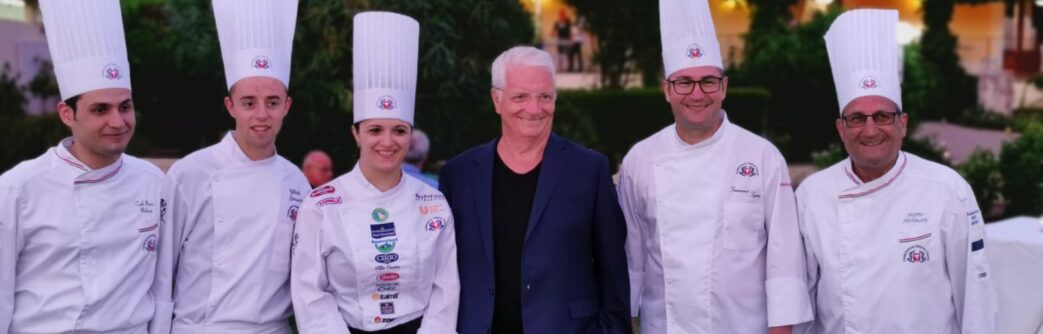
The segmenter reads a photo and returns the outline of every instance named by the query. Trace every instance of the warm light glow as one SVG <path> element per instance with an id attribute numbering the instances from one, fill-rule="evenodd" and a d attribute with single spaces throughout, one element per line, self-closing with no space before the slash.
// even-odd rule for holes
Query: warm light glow
<path id="1" fill-rule="evenodd" d="M 1036 0 L 1035 3 L 1036 6 L 1043 7 L 1043 0 Z"/>
<path id="2" fill-rule="evenodd" d="M 736 8 L 737 6 L 737 1 L 735 0 L 726 0 L 724 1 L 723 2 L 723 8 L 728 10 L 732 10 Z M 1042 1 L 1043 1 L 1043 0 L 1039 0 Z"/>
<path id="3" fill-rule="evenodd" d="M 0 0 L 0 5 L 12 6 L 17 7 L 24 7 L 24 4 L 25 5 L 23 0 Z"/>
<path id="4" fill-rule="evenodd" d="M 896 30 L 898 39 L 900 45 L 904 46 L 909 44 L 916 40 L 918 40 L 922 34 L 922 28 L 914 26 L 908 22 L 900 21 L 897 26 Z"/>
<path id="5" fill-rule="evenodd" d="M 833 0 L 815 0 L 815 3 L 819 5 L 824 7 L 829 5 L 833 3 Z"/>

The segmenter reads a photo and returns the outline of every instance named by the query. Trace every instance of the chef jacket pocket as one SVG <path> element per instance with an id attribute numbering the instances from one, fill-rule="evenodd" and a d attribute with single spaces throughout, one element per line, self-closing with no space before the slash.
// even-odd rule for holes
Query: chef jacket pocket
<path id="1" fill-rule="evenodd" d="M 727 202 L 724 204 L 723 217 L 723 248 L 731 250 L 748 250 L 760 248 L 765 237 L 765 231 L 764 227 L 765 223 L 763 205 L 760 203 L 739 203 Z"/>
<path id="2" fill-rule="evenodd" d="M 274 238 L 272 243 L 274 246 L 272 249 L 270 265 L 270 270 L 281 273 L 288 273 L 290 270 L 290 252 L 293 235 L 293 224 L 278 223 L 273 238 Z"/>

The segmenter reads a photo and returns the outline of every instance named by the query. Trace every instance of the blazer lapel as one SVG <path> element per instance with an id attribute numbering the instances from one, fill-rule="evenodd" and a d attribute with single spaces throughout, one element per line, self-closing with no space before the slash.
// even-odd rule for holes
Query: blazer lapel
<path id="1" fill-rule="evenodd" d="M 474 202 L 475 208 L 478 218 L 479 233 L 483 243 L 483 247 L 491 268 L 494 266 L 493 248 L 492 239 L 493 229 L 492 222 L 493 218 L 492 209 L 493 165 L 495 150 L 498 139 L 486 144 L 482 151 L 474 160 L 474 169 L 473 174 L 476 181 L 472 183 L 474 192 Z"/>
<path id="2" fill-rule="evenodd" d="M 565 151 L 567 149 L 566 142 L 555 135 L 551 134 L 541 162 L 541 169 L 538 177 L 538 181 L 530 215 L 525 238 L 526 243 L 535 227 L 540 220 L 539 218 L 546 207 L 555 189 L 564 170 L 566 156 Z"/>

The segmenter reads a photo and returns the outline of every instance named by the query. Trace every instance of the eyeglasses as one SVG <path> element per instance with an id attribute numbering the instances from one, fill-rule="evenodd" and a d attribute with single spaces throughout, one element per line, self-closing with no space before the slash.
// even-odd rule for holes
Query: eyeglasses
<path id="1" fill-rule="evenodd" d="M 556 99 L 556 95 L 552 93 L 540 93 L 518 92 L 507 92 L 504 88 L 494 87 L 494 89 L 502 91 L 509 98 L 512 103 L 519 104 L 523 104 L 534 98 L 535 98 L 538 103 L 543 104 L 552 104 Z"/>
<path id="2" fill-rule="evenodd" d="M 897 112 L 877 112 L 870 115 L 859 113 L 843 116 L 841 117 L 848 128 L 857 128 L 865 126 L 867 119 L 872 118 L 875 125 L 890 125 L 895 123 L 897 116 L 901 113 Z"/>
<path id="3" fill-rule="evenodd" d="M 703 93 L 707 94 L 719 91 L 722 85 L 723 77 L 706 76 L 697 81 L 687 78 L 682 78 L 674 80 L 666 80 L 673 88 L 674 93 L 681 95 L 687 95 L 692 93 L 697 85 Z"/>

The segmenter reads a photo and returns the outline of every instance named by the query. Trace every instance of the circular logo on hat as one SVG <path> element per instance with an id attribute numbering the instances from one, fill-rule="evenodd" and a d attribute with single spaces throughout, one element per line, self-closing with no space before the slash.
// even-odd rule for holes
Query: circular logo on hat
<path id="1" fill-rule="evenodd" d="M 104 67 L 103 74 L 103 78 L 111 80 L 118 80 L 122 78 L 122 73 L 120 69 L 117 65 L 113 64 L 109 64 Z"/>
<path id="2" fill-rule="evenodd" d="M 377 102 L 377 108 L 381 110 L 389 111 L 395 109 L 397 106 L 393 97 L 385 95 L 379 98 Z"/>
<path id="3" fill-rule="evenodd" d="M 252 61 L 252 67 L 262 70 L 266 70 L 271 68 L 270 60 L 266 57 L 262 56 L 257 56 L 259 57 L 255 57 Z"/>
<path id="4" fill-rule="evenodd" d="M 874 89 L 879 87 L 879 85 L 878 81 L 875 77 L 869 76 L 861 79 L 859 83 L 859 87 L 862 89 Z"/>
<path id="5" fill-rule="evenodd" d="M 704 55 L 704 53 L 701 47 L 697 44 L 693 44 L 688 46 L 686 50 L 686 56 L 691 59 L 700 58 Z"/>

